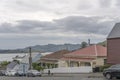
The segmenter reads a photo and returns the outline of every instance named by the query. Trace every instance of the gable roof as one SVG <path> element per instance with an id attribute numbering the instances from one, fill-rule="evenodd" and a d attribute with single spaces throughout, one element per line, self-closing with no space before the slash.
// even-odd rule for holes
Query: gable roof
<path id="1" fill-rule="evenodd" d="M 74 51 L 68 54 L 63 55 L 66 57 L 81 57 L 79 56 L 83 57 L 96 56 L 107 56 L 107 51 L 106 47 L 104 47 L 100 45 L 91 45 L 93 46 L 89 46 L 85 48 Z"/>
<path id="2" fill-rule="evenodd" d="M 31 53 L 32 61 L 33 62 L 35 62 L 40 59 L 41 55 L 40 53 Z M 28 53 L 21 61 L 21 63 L 29 63 L 29 58 L 30 54 Z"/>
<path id="3" fill-rule="evenodd" d="M 40 58 L 43 59 L 48 59 L 57 60 L 63 57 L 65 53 L 66 54 L 70 52 L 71 51 L 65 50 L 61 50 L 56 52 L 55 52 L 42 57 Z"/>
<path id="4" fill-rule="evenodd" d="M 116 23 L 113 28 L 109 34 L 107 38 L 120 38 L 120 23 Z"/>
<path id="5" fill-rule="evenodd" d="M 12 69 L 18 64 L 16 61 L 15 61 L 11 62 L 11 63 L 7 65 L 7 68 Z"/>

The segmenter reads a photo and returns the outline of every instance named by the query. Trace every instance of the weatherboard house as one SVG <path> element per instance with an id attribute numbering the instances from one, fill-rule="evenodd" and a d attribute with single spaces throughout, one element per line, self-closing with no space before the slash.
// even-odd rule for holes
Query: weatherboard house
<path id="1" fill-rule="evenodd" d="M 106 47 L 104 47 L 100 45 L 93 45 L 80 49 L 74 51 L 69 53 L 70 54 L 65 54 L 63 58 L 61 58 L 61 61 L 65 61 L 66 65 L 64 66 L 69 67 L 76 67 L 87 66 L 91 66 L 93 68 L 97 67 L 102 66 L 106 63 L 107 50 Z"/>
<path id="2" fill-rule="evenodd" d="M 112 64 L 120 64 L 120 23 L 116 23 L 115 25 L 109 34 L 107 38 L 107 63 Z"/>
<path id="3" fill-rule="evenodd" d="M 106 60 L 107 51 L 106 47 L 100 46 L 102 45 L 93 45 L 80 49 L 73 51 L 63 50 L 52 53 L 43 57 L 41 57 L 41 60 L 40 58 L 39 63 L 40 65 L 45 67 L 46 68 L 54 68 L 67 67 L 65 68 L 74 67 L 89 66 L 94 68 L 95 67 L 103 66 L 105 64 Z"/>
<path id="4" fill-rule="evenodd" d="M 17 72 L 26 73 L 28 71 L 29 67 L 29 56 L 31 55 L 28 54 L 26 55 L 25 56 L 21 58 L 22 57 L 14 57 L 12 62 L 9 64 L 8 65 L 6 69 L 6 72 L 9 73 L 14 71 Z M 38 61 L 40 59 L 41 55 L 40 53 L 33 53 L 31 54 L 32 58 L 32 61 L 33 63 Z M 15 62 L 18 61 L 19 61 L 19 63 Z"/>

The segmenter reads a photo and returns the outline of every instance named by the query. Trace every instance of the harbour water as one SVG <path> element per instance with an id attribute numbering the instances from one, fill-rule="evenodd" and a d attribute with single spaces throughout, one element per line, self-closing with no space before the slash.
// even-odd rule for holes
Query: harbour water
<path id="1" fill-rule="evenodd" d="M 2 61 L 12 61 L 14 56 L 15 57 L 15 56 L 19 56 L 22 57 L 29 54 L 29 53 L 0 53 L 0 62 L 2 62 Z M 41 53 L 42 56 L 48 55 L 47 54 L 51 54 L 52 52 L 44 52 L 44 53 Z M 36 52 L 33 52 L 32 54 L 36 53 Z M 38 53 L 38 52 L 37 52 Z"/>
<path id="2" fill-rule="evenodd" d="M 0 62 L 3 61 L 12 61 L 13 59 L 12 58 L 16 56 L 21 56 L 21 57 L 26 55 L 27 54 L 29 53 L 0 53 Z"/>

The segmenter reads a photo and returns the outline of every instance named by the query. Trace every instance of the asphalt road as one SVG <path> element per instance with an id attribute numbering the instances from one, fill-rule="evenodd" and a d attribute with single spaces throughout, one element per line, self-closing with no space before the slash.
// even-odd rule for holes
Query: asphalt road
<path id="1" fill-rule="evenodd" d="M 48 74 L 41 76 L 43 77 L 10 77 L 4 76 L 0 76 L 0 80 L 108 80 L 104 78 L 102 74 L 103 73 L 91 73 L 89 74 L 55 74 L 51 76 L 46 75 Z M 118 79 L 114 79 L 112 80 L 116 80 Z"/>
<path id="2" fill-rule="evenodd" d="M 0 77 L 0 80 L 107 80 L 104 78 L 91 78 L 77 77 Z"/>

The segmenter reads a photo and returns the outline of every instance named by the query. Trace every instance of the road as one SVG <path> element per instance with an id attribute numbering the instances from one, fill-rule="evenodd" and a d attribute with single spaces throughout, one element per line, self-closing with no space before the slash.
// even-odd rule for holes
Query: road
<path id="1" fill-rule="evenodd" d="M 51 76 L 45 75 L 44 75 L 41 77 L 10 77 L 2 76 L 1 75 L 0 80 L 108 80 L 104 78 L 102 74 L 103 73 L 91 73 L 89 74 L 55 74 Z M 116 80 L 118 79 L 114 79 L 112 80 Z"/>
<path id="2" fill-rule="evenodd" d="M 88 78 L 74 77 L 0 77 L 0 80 L 107 80 L 103 78 Z"/>

